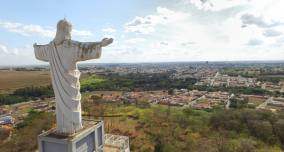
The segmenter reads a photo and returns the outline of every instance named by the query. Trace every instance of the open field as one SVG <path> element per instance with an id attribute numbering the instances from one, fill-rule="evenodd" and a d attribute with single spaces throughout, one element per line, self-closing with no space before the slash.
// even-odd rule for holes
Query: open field
<path id="1" fill-rule="evenodd" d="M 275 77 L 284 78 L 284 75 L 283 74 L 279 74 L 277 75 L 262 75 L 265 77 Z"/>
<path id="2" fill-rule="evenodd" d="M 14 90 L 18 88 L 21 88 L 31 86 L 42 86 L 50 84 L 50 76 L 48 71 L 8 71 L 0 70 L 0 93 L 3 92 L 9 92 Z"/>
<path id="3" fill-rule="evenodd" d="M 264 102 L 265 102 L 266 99 L 259 98 L 255 97 L 249 97 L 248 100 L 248 102 L 254 104 L 252 105 L 258 106 Z"/>

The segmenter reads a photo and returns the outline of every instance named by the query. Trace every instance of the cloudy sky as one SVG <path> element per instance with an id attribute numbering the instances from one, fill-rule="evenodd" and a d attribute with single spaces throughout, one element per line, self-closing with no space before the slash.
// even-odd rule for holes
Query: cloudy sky
<path id="1" fill-rule="evenodd" d="M 59 19 L 67 18 L 73 25 L 73 39 L 81 41 L 98 41 L 105 37 L 113 37 L 116 41 L 111 45 L 103 50 L 102 59 L 90 61 L 89 62 L 111 63 L 124 62 L 155 62 L 178 61 L 221 61 L 260 60 L 284 60 L 284 0 L 120 0 L 86 0 L 82 1 L 74 0 L 48 0 L 42 1 L 34 0 L 16 1 L 18 0 L 1 1 L 0 18 L 0 65 L 17 65 L 40 64 L 44 63 L 35 60 L 32 45 L 33 43 L 44 44 L 49 43 L 54 37 L 56 24 Z"/>

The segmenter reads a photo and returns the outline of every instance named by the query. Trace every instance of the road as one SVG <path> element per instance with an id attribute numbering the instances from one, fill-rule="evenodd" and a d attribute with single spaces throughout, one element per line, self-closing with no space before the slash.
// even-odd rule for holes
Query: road
<path id="1" fill-rule="evenodd" d="M 264 109 L 267 105 L 268 103 L 272 102 L 273 98 L 274 97 L 271 97 L 269 98 L 263 103 L 256 107 L 256 109 Z"/>

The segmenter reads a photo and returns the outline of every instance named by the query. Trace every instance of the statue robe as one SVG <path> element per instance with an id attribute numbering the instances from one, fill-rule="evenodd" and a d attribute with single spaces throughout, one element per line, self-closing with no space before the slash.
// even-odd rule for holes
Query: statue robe
<path id="1" fill-rule="evenodd" d="M 35 45 L 35 55 L 38 60 L 45 61 L 50 63 L 51 76 L 52 80 L 52 84 L 55 96 L 56 104 L 56 111 L 57 131 L 61 133 L 74 133 L 78 131 L 82 128 L 81 107 L 80 99 L 81 100 L 79 77 L 80 79 L 80 72 L 77 67 L 77 62 L 86 60 L 99 58 L 101 54 L 101 46 L 99 42 L 79 42 L 71 40 L 66 40 L 59 44 L 55 44 L 53 41 L 46 45 Z"/>

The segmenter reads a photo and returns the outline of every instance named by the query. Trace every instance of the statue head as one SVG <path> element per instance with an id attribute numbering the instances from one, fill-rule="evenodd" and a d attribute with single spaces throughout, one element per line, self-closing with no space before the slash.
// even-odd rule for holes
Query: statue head
<path id="1" fill-rule="evenodd" d="M 57 44 L 60 43 L 65 40 L 70 40 L 71 38 L 72 24 L 65 19 L 61 20 L 57 23 L 57 28 L 56 35 L 53 41 Z"/>

